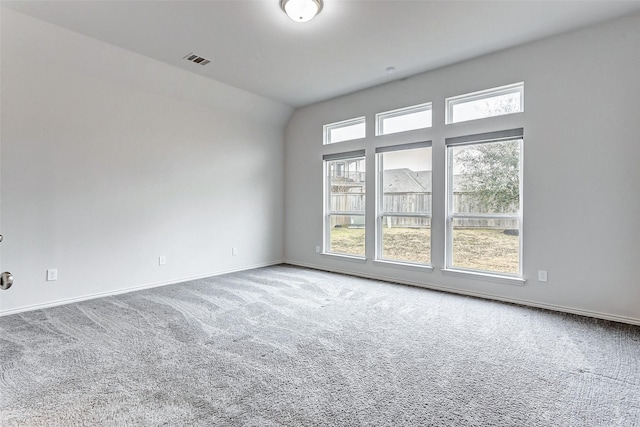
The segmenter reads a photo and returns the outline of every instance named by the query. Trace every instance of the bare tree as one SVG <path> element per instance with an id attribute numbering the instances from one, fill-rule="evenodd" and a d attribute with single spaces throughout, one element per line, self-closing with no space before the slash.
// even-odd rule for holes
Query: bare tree
<path id="1" fill-rule="evenodd" d="M 473 145 L 464 147 L 456 153 L 456 159 L 462 166 L 460 189 L 465 192 L 470 194 L 480 206 L 490 211 L 499 212 L 507 212 L 518 208 L 520 187 L 519 176 L 519 161 L 520 157 L 519 150 L 520 145 L 518 141 L 504 141 Z"/>
<path id="2" fill-rule="evenodd" d="M 461 166 L 461 174 L 460 189 L 473 197 L 480 206 L 495 212 L 503 212 L 512 211 L 518 207 L 520 194 L 520 144 L 518 140 L 478 144 L 467 146 L 457 151 L 455 159 Z M 491 116 L 508 114 L 519 110 L 519 102 L 511 98 L 490 98 L 485 101 L 484 110 Z"/>

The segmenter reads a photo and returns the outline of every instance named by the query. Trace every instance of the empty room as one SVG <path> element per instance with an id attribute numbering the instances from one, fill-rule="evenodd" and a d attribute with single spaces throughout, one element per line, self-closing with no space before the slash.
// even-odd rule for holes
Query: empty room
<path id="1" fill-rule="evenodd" d="M 640 1 L 470 1 L 276 0 L 58 1 L 1 0 L 0 13 L 0 426 L 564 426 L 640 426 Z"/>

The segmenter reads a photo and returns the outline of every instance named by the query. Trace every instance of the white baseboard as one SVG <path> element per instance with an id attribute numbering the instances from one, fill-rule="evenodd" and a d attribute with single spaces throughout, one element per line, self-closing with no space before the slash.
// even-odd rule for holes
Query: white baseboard
<path id="1" fill-rule="evenodd" d="M 594 318 L 636 325 L 640 325 L 640 319 L 579 309 L 563 306 L 513 298 L 502 297 L 498 295 L 479 292 L 468 291 L 444 286 L 399 279 L 394 277 L 388 277 L 383 275 L 367 274 L 339 269 L 335 269 L 317 265 L 290 261 L 285 260 L 284 263 L 291 265 L 310 268 L 323 271 L 332 272 L 376 280 L 380 280 L 395 283 L 458 294 L 511 303 L 554 311 L 579 315 Z"/>
<path id="2" fill-rule="evenodd" d="M 83 296 L 20 307 L 8 310 L 0 311 L 0 317 L 25 312 L 110 296 L 179 283 L 259 268 L 285 263 L 291 265 L 344 274 L 376 280 L 380 280 L 395 283 L 447 292 L 528 306 L 600 319 L 613 321 L 635 325 L 640 325 L 640 319 L 597 312 L 526 300 L 504 297 L 497 295 L 463 290 L 444 286 L 399 279 L 382 275 L 366 274 L 340 269 L 331 269 L 318 265 L 281 260 L 253 265 L 240 268 L 220 271 L 168 281 L 152 283 L 123 289 L 85 295 Z"/>
<path id="3" fill-rule="evenodd" d="M 41 309 L 63 305 L 104 297 L 128 293 L 136 291 L 180 283 L 237 272 L 281 264 L 285 261 L 280 260 L 271 262 L 258 264 L 235 269 L 225 270 L 177 279 L 173 280 L 142 285 L 111 291 L 97 293 L 71 298 L 59 300 L 38 304 L 20 307 L 8 310 L 0 311 L 0 317 L 15 314 Z"/>

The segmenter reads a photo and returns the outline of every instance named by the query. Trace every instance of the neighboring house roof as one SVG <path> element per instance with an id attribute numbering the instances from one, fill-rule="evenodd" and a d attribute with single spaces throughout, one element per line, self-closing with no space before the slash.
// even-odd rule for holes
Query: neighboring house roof
<path id="1" fill-rule="evenodd" d="M 432 171 L 413 171 L 406 168 L 398 169 L 385 170 L 383 178 L 384 186 L 383 193 L 431 193 L 432 175 Z"/>
<path id="2" fill-rule="evenodd" d="M 384 170 L 384 193 L 432 193 L 432 171 L 414 171 L 407 168 Z M 453 186 L 455 192 L 463 191 L 460 188 L 462 177 L 461 175 L 453 175 Z"/>

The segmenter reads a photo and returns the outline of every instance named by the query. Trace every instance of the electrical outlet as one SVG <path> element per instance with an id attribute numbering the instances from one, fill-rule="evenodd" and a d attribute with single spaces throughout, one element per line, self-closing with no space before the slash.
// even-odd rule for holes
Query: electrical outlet
<path id="1" fill-rule="evenodd" d="M 538 281 L 541 282 L 547 282 L 547 271 L 543 270 L 539 270 L 538 273 Z"/>
<path id="2" fill-rule="evenodd" d="M 47 269 L 47 281 L 56 281 L 58 278 L 58 274 L 57 269 Z"/>
<path id="3" fill-rule="evenodd" d="M 315 247 L 315 251 L 318 255 L 320 252 L 321 248 L 320 246 L 317 246 Z"/>
<path id="4" fill-rule="evenodd" d="M 236 247 L 232 247 L 232 255 L 234 256 L 238 255 L 238 248 Z"/>
<path id="5" fill-rule="evenodd" d="M 163 266 L 166 265 L 166 256 L 159 256 L 158 258 L 158 262 L 159 266 Z"/>

